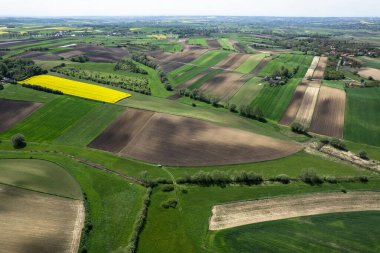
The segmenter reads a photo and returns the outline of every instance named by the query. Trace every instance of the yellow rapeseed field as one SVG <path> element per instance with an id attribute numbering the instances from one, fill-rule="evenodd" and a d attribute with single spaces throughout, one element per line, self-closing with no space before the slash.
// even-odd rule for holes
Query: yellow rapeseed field
<path id="1" fill-rule="evenodd" d="M 99 101 L 111 103 L 115 103 L 121 100 L 130 96 L 130 94 L 99 86 L 86 83 L 82 82 L 75 81 L 63 78 L 49 75 L 37 75 L 39 76 L 34 76 L 18 83 L 23 84 L 28 84 L 37 85 L 51 89 L 60 91 L 66 94 L 85 98 Z"/>
<path id="2" fill-rule="evenodd" d="M 151 35 L 147 35 L 147 37 L 159 39 L 165 39 L 168 37 L 166 35 L 162 34 L 155 34 Z"/>

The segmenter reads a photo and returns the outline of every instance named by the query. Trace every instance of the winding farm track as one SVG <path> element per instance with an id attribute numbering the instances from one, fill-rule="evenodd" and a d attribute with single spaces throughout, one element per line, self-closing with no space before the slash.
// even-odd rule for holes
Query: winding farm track
<path id="1" fill-rule="evenodd" d="M 232 203 L 217 205 L 212 208 L 212 215 L 209 221 L 209 230 L 218 230 L 250 224 L 306 216 L 333 213 L 363 211 L 380 211 L 380 192 L 362 191 L 356 192 L 350 192 L 346 193 L 338 192 L 319 193 L 300 195 L 295 195 L 287 197 L 281 197 L 241 202 Z"/>
<path id="2" fill-rule="evenodd" d="M 203 121 L 190 118 L 134 109 L 127 109 L 127 111 L 123 114 L 92 142 L 88 145 L 93 148 L 109 151 L 144 161 L 157 164 L 176 166 L 194 166 L 211 165 L 234 164 L 271 160 L 284 157 L 299 151 L 302 147 L 297 143 L 280 140 L 236 129 L 224 127 Z M 127 120 L 133 118 L 137 120 Z"/>

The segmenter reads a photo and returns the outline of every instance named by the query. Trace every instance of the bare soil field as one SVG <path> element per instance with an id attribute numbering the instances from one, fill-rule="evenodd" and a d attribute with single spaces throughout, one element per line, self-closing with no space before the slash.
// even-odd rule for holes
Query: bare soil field
<path id="1" fill-rule="evenodd" d="M 25 118 L 39 108 L 43 104 L 39 103 L 22 101 L 16 101 L 10 100 L 0 99 L 0 109 L 1 107 L 0 116 L 0 132 L 3 132 L 10 128 Z"/>
<path id="2" fill-rule="evenodd" d="M 297 217 L 314 215 L 332 213 L 362 211 L 376 211 L 380 210 L 380 192 L 359 191 L 345 193 L 337 192 L 309 194 L 258 200 L 232 203 L 221 205 L 217 205 L 212 208 L 212 215 L 209 221 L 209 230 L 218 230 L 256 223 L 285 219 Z"/>
<path id="3" fill-rule="evenodd" d="M 297 87 L 294 93 L 291 101 L 288 107 L 279 123 L 283 125 L 290 125 L 295 119 L 298 111 L 300 107 L 305 94 L 306 90 L 308 86 L 303 82 L 297 86 Z"/>
<path id="4" fill-rule="evenodd" d="M 246 61 L 251 55 L 247 54 L 232 54 L 228 56 L 214 67 L 215 68 L 219 68 L 231 71 L 235 70 L 238 67 Z"/>
<path id="5" fill-rule="evenodd" d="M 97 62 L 115 62 L 119 60 L 128 55 L 128 50 L 124 48 L 114 47 L 108 47 L 95 45 L 85 44 L 78 44 L 71 49 L 63 51 L 58 52 L 57 55 L 66 58 L 72 57 L 80 55 L 85 55 L 89 57 L 90 61 Z"/>
<path id="6" fill-rule="evenodd" d="M 320 134 L 340 138 L 344 137 L 343 136 L 344 121 L 345 109 L 346 95 L 343 90 L 331 88 L 326 86 L 321 86 L 319 94 L 318 99 L 312 120 L 310 131 Z"/>
<path id="7" fill-rule="evenodd" d="M 367 78 L 371 76 L 372 77 L 376 80 L 380 80 L 380 71 L 379 69 L 371 68 L 363 68 L 359 70 L 358 74 L 363 77 Z"/>
<path id="8" fill-rule="evenodd" d="M 219 74 L 215 75 L 214 77 L 203 84 L 199 89 L 200 93 L 201 92 L 207 93 L 220 98 L 222 101 L 230 99 L 241 87 L 248 79 L 243 77 L 245 75 L 234 72 L 224 71 Z"/>
<path id="9" fill-rule="evenodd" d="M 84 209 L 82 201 L 69 199 L 26 190 L 10 186 L 0 185 L 0 210 L 1 208 L 0 223 L 1 231 L 0 236 L 1 252 L 24 253 L 59 252 L 72 253 L 76 253 L 78 250 L 82 228 L 84 223 Z"/>
<path id="10" fill-rule="evenodd" d="M 60 58 L 60 57 L 56 55 L 43 52 L 29 51 L 13 56 L 12 58 L 21 58 L 28 59 L 48 61 L 49 60 L 59 60 Z"/>
<path id="11" fill-rule="evenodd" d="M 207 41 L 210 48 L 213 49 L 218 49 L 220 48 L 220 44 L 219 44 L 218 40 L 214 39 L 208 39 Z"/>
<path id="12" fill-rule="evenodd" d="M 244 53 L 245 51 L 243 46 L 238 42 L 234 42 L 233 45 L 234 48 L 240 53 Z"/>
<path id="13" fill-rule="evenodd" d="M 320 89 L 319 87 L 308 86 L 305 92 L 304 97 L 298 111 L 296 116 L 295 121 L 302 124 L 304 126 L 310 126 L 316 104 L 318 98 L 318 94 Z"/>
<path id="14" fill-rule="evenodd" d="M 136 110 L 132 109 L 128 109 L 123 113 L 110 125 L 105 129 L 106 130 L 88 145 L 88 146 L 92 148 L 96 148 L 113 152 L 118 152 L 124 148 L 125 144 L 130 142 L 142 129 L 142 126 L 149 122 L 150 118 L 153 116 L 154 112 Z"/>
<path id="15" fill-rule="evenodd" d="M 308 70 L 305 75 L 305 78 L 312 77 L 313 77 L 316 67 L 317 68 L 320 58 L 319 56 L 315 56 L 313 59 L 313 60 Z"/>
<path id="16" fill-rule="evenodd" d="M 95 140 L 90 146 L 91 147 L 113 152 L 140 160 L 146 161 L 151 163 L 175 166 L 194 166 L 211 165 L 234 164 L 270 160 L 287 156 L 300 150 L 301 146 L 295 143 L 275 139 L 236 129 L 229 128 L 194 119 L 166 114 L 133 109 L 129 109 L 113 123 L 99 136 Z"/>
<path id="17" fill-rule="evenodd" d="M 22 45 L 45 40 L 47 39 L 38 39 L 40 40 L 34 39 L 25 39 L 27 40 L 22 40 L 0 41 L 0 49 L 8 48 L 9 47 Z"/>
<path id="18" fill-rule="evenodd" d="M 317 80 L 323 79 L 324 75 L 324 72 L 327 65 L 328 59 L 328 57 L 320 57 L 318 64 L 318 65 L 315 70 L 313 75 L 313 79 L 319 79 Z"/>
<path id="19" fill-rule="evenodd" d="M 198 80 L 209 73 L 214 69 L 211 68 L 209 69 L 208 69 L 197 75 L 192 78 L 184 83 L 176 87 L 175 90 L 179 90 L 188 88 L 190 86 Z"/>

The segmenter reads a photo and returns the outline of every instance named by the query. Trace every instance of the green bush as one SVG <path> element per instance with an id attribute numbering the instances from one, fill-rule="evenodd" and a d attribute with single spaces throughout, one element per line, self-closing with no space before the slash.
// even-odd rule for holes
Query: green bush
<path id="1" fill-rule="evenodd" d="M 11 140 L 13 144 L 13 147 L 16 149 L 20 149 L 26 147 L 26 141 L 24 135 L 23 135 L 19 133 L 17 134 L 12 136 Z"/>
<path id="2" fill-rule="evenodd" d="M 174 186 L 172 185 L 165 185 L 162 189 L 163 192 L 170 192 L 174 190 Z"/>
<path id="3" fill-rule="evenodd" d="M 366 152 L 367 151 L 361 150 L 363 151 L 359 151 L 358 156 L 363 159 L 365 160 L 369 160 L 369 158 Z"/>
<path id="4" fill-rule="evenodd" d="M 337 149 L 344 151 L 347 151 L 346 145 L 340 140 L 335 138 L 330 141 L 331 146 L 332 146 Z"/>
<path id="5" fill-rule="evenodd" d="M 309 169 L 304 170 L 300 176 L 300 179 L 304 182 L 311 185 L 319 185 L 323 183 L 322 177 L 321 179 L 317 174 L 314 169 L 311 168 Z"/>
<path id="6" fill-rule="evenodd" d="M 291 125 L 291 130 L 296 133 L 301 134 L 306 134 L 308 132 L 308 128 L 297 122 L 293 122 Z"/>
<path id="7" fill-rule="evenodd" d="M 290 182 L 290 177 L 288 175 L 284 174 L 281 174 L 277 176 L 272 180 L 278 182 L 285 184 L 289 184 Z"/>
<path id="8" fill-rule="evenodd" d="M 170 199 L 166 201 L 161 204 L 162 207 L 166 209 L 172 208 L 175 209 L 178 203 L 179 202 L 175 199 Z"/>

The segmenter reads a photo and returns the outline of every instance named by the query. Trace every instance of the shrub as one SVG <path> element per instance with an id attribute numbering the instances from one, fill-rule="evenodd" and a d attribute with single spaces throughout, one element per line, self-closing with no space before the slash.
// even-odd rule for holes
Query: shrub
<path id="1" fill-rule="evenodd" d="M 300 176 L 300 179 L 304 182 L 311 185 L 319 185 L 323 183 L 323 180 L 316 174 L 315 170 L 311 168 L 311 169 L 304 170 Z"/>
<path id="2" fill-rule="evenodd" d="M 288 175 L 285 174 L 281 174 L 277 176 L 274 179 L 274 181 L 279 182 L 285 184 L 286 184 L 290 183 L 290 179 Z"/>
<path id="3" fill-rule="evenodd" d="M 236 112 L 237 110 L 237 106 L 235 104 L 231 104 L 230 106 L 229 104 L 229 110 L 232 112 Z"/>
<path id="4" fill-rule="evenodd" d="M 296 133 L 301 134 L 306 134 L 308 131 L 307 127 L 303 126 L 303 125 L 297 122 L 293 122 L 291 125 L 291 130 Z"/>
<path id="5" fill-rule="evenodd" d="M 25 147 L 26 145 L 26 141 L 24 135 L 23 135 L 19 133 L 17 134 L 13 136 L 12 136 L 11 140 L 13 144 L 13 147 L 16 149 L 20 149 Z"/>
<path id="6" fill-rule="evenodd" d="M 330 143 L 330 140 L 328 138 L 324 137 L 325 138 L 320 139 L 320 141 L 322 144 L 326 144 L 326 145 Z"/>
<path id="7" fill-rule="evenodd" d="M 4 88 L 3 84 L 0 83 L 0 90 L 3 90 Z"/>
<path id="8" fill-rule="evenodd" d="M 358 179 L 360 182 L 367 183 L 369 180 L 367 176 L 359 176 Z"/>
<path id="9" fill-rule="evenodd" d="M 237 183 L 251 185 L 255 184 L 256 185 L 260 184 L 264 181 L 263 180 L 262 176 L 258 175 L 253 172 L 248 172 L 242 171 L 235 177 L 234 181 Z"/>
<path id="10" fill-rule="evenodd" d="M 178 203 L 179 202 L 175 199 L 170 199 L 166 201 L 161 204 L 162 207 L 166 209 L 172 208 L 175 209 Z"/>
<path id="11" fill-rule="evenodd" d="M 363 159 L 365 160 L 369 160 L 369 158 L 366 152 L 367 151 L 361 150 L 363 151 L 359 151 L 358 156 Z"/>
<path id="12" fill-rule="evenodd" d="M 172 185 L 165 185 L 162 189 L 163 192 L 170 192 L 174 190 L 174 186 Z"/>
<path id="13" fill-rule="evenodd" d="M 343 151 L 347 151 L 347 149 L 345 145 L 341 140 L 335 138 L 333 139 L 332 139 L 330 143 L 332 147 L 333 146 L 335 148 Z"/>
<path id="14" fill-rule="evenodd" d="M 326 182 L 333 184 L 337 184 L 338 182 L 339 181 L 335 178 L 337 177 L 331 176 L 326 176 L 325 179 Z"/>

